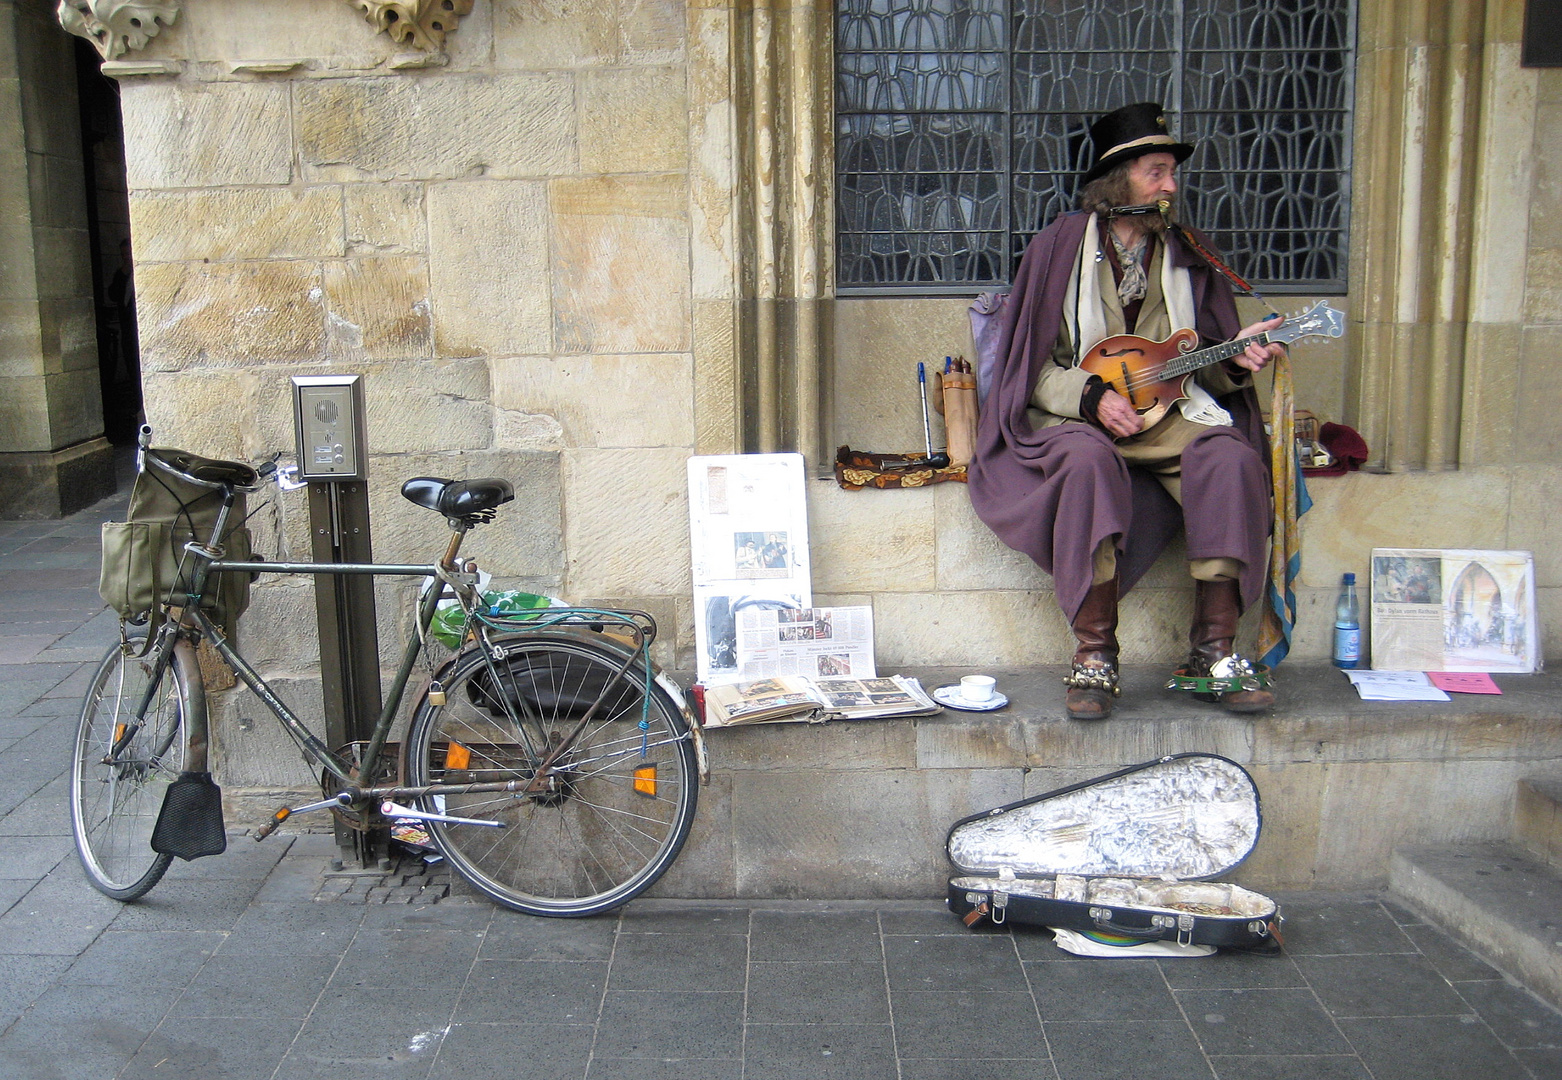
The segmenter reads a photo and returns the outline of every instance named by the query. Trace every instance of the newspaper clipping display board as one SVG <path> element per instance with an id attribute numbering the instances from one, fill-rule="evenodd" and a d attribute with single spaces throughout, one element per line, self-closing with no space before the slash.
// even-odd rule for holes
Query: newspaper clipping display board
<path id="1" fill-rule="evenodd" d="M 872 607 L 868 606 L 847 607 L 782 610 L 751 608 L 739 612 L 737 650 L 740 673 L 743 680 L 785 675 L 801 675 L 813 678 L 851 677 L 875 678 Z"/>
<path id="2" fill-rule="evenodd" d="M 693 585 L 698 677 L 707 687 L 740 678 L 737 643 L 738 616 L 747 610 L 796 611 L 812 607 L 807 532 L 804 458 L 799 454 L 696 456 L 688 461 Z"/>
<path id="3" fill-rule="evenodd" d="M 1371 636 L 1373 669 L 1392 671 L 1494 672 L 1527 673 L 1538 670 L 1538 655 L 1533 557 L 1531 552 L 1452 549 L 1374 549 L 1372 553 Z"/>

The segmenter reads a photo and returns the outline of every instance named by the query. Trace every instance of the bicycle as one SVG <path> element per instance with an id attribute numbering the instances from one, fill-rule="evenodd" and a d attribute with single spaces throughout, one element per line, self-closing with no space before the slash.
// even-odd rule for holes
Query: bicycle
<path id="1" fill-rule="evenodd" d="M 95 888 L 126 903 L 144 896 L 163 876 L 173 859 L 215 854 L 227 846 L 218 791 L 207 770 L 208 714 L 195 645 L 205 640 L 271 711 L 321 777 L 322 800 L 277 811 L 254 835 L 261 841 L 294 814 L 328 809 L 356 828 L 376 828 L 397 820 L 420 822 L 453 868 L 500 905 L 538 916 L 582 917 L 614 909 L 651 887 L 676 859 L 693 822 L 705 753 L 682 692 L 649 659 L 656 623 L 647 612 L 557 607 L 502 617 L 487 611 L 477 590 L 476 564 L 458 557 L 463 538 L 515 495 L 505 479 L 412 478 L 401 487 L 404 498 L 444 515 L 453 532 L 443 556 L 433 565 L 227 561 L 221 542 L 238 493 L 258 491 L 267 481 L 298 488 L 274 460 L 258 467 L 150 446 L 150 429 L 143 429 L 137 470 L 174 478 L 221 499 L 209 536 L 184 543 L 178 581 L 142 629 L 125 631 L 100 664 L 81 711 L 72 772 L 72 826 L 81 863 Z M 368 741 L 331 750 L 310 730 L 235 649 L 202 604 L 220 574 L 382 574 L 429 579 L 382 711 Z M 436 666 L 427 640 L 441 600 L 452 594 L 466 615 L 462 644 Z M 431 668 L 399 750 L 388 737 L 420 655 Z"/>

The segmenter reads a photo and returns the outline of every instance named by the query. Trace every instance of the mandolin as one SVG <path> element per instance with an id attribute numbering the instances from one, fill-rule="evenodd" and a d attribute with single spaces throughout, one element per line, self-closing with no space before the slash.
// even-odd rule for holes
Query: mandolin
<path id="1" fill-rule="evenodd" d="M 1132 335 L 1118 335 L 1104 339 L 1086 353 L 1079 366 L 1098 377 L 1127 399 L 1145 420 L 1145 430 L 1157 423 L 1177 401 L 1187 396 L 1184 389 L 1187 379 L 1201 368 L 1239 356 L 1249 344 L 1289 343 L 1308 338 L 1341 337 L 1344 332 L 1344 315 L 1320 300 L 1304 313 L 1286 318 L 1277 328 L 1203 349 L 1197 349 L 1198 333 L 1191 329 L 1180 329 L 1160 343 Z"/>

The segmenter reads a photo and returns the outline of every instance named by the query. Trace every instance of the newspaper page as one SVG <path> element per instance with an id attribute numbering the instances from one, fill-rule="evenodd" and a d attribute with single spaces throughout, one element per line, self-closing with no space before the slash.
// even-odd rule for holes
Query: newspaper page
<path id="1" fill-rule="evenodd" d="M 930 714 L 940 711 L 941 707 L 925 693 L 917 679 L 891 676 L 884 678 L 827 678 L 818 680 L 815 685 L 826 704 L 827 711 L 847 719 L 863 719 L 887 716 Z"/>
<path id="2" fill-rule="evenodd" d="M 709 686 L 743 679 L 738 667 L 737 619 L 746 611 L 794 611 L 812 606 L 807 529 L 804 458 L 798 454 L 695 456 L 688 461 L 692 565 L 698 680 Z"/>
<path id="3" fill-rule="evenodd" d="M 715 728 L 762 723 L 796 721 L 817 721 L 823 719 L 821 709 L 824 703 L 811 681 L 800 677 L 780 678 L 724 683 L 706 689 L 703 726 Z"/>
<path id="4" fill-rule="evenodd" d="M 1458 549 L 1374 549 L 1372 555 L 1371 596 L 1371 664 L 1376 671 L 1531 672 L 1539 669 L 1533 560 L 1531 552 Z"/>
<path id="5" fill-rule="evenodd" d="M 751 608 L 740 612 L 738 620 L 737 655 L 740 678 L 749 679 L 781 675 L 801 675 L 813 678 L 840 677 L 875 678 L 872 607 L 868 606 L 782 610 Z"/>

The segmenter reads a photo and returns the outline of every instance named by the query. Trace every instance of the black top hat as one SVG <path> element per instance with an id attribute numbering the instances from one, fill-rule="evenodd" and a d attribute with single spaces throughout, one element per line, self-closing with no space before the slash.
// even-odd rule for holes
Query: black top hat
<path id="1" fill-rule="evenodd" d="M 1145 154 L 1160 152 L 1171 153 L 1179 164 L 1193 153 L 1193 145 L 1179 142 L 1169 133 L 1163 109 L 1158 103 L 1138 103 L 1121 108 L 1104 116 L 1091 126 L 1090 133 L 1095 153 L 1095 163 L 1082 179 L 1082 183 L 1088 183 L 1104 175 L 1118 164 Z"/>

